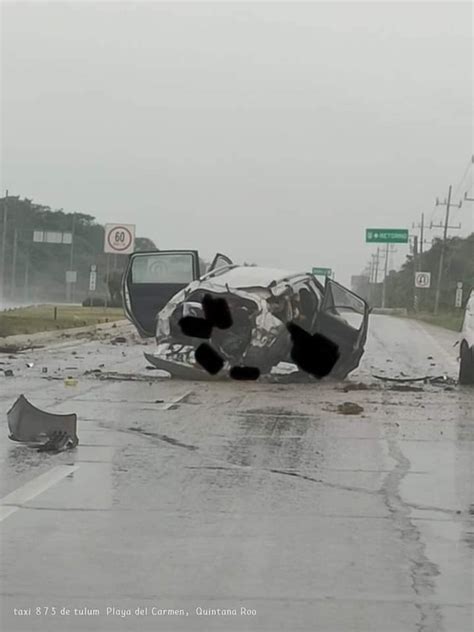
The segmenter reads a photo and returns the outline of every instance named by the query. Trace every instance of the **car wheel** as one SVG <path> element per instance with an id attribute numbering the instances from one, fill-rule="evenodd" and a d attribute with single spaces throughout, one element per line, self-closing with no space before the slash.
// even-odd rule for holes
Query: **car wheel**
<path id="1" fill-rule="evenodd" d="M 461 348 L 460 358 L 459 379 L 459 384 L 466 385 L 470 385 L 474 384 L 474 357 L 471 349 L 465 344 Z"/>

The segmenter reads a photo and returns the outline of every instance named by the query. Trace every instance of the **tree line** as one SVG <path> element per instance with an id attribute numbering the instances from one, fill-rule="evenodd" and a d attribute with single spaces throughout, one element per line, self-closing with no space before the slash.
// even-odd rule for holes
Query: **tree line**
<path id="1" fill-rule="evenodd" d="M 30 302 L 39 303 L 73 300 L 80 302 L 89 295 L 89 281 L 91 265 L 97 265 L 97 288 L 94 294 L 104 297 L 107 291 L 106 270 L 110 270 L 110 276 L 121 274 L 128 258 L 124 255 L 103 254 L 105 228 L 91 215 L 80 213 L 67 213 L 63 209 L 53 210 L 48 206 L 37 204 L 28 198 L 20 199 L 19 195 L 0 198 L 0 207 L 2 211 L 0 218 L 0 265 L 3 260 L 4 299 L 10 303 Z M 44 231 L 73 233 L 72 243 L 44 243 L 33 241 L 34 231 Z M 154 242 L 150 238 L 136 237 L 134 250 L 139 251 L 156 249 Z M 65 275 L 68 270 L 77 272 L 77 282 L 68 286 Z M 5 251 L 1 253 L 2 243 L 5 243 Z"/>
<path id="2" fill-rule="evenodd" d="M 442 239 L 435 239 L 430 249 L 424 252 L 415 259 L 411 254 L 398 272 L 391 270 L 386 280 L 387 307 L 404 307 L 410 310 L 414 308 L 415 291 L 414 282 L 415 271 L 431 272 L 431 281 L 430 288 L 417 289 L 418 310 L 429 312 L 433 311 L 439 263 L 442 245 Z M 444 262 L 442 276 L 440 299 L 440 309 L 447 311 L 454 309 L 457 284 L 462 282 L 463 288 L 464 301 L 466 300 L 470 290 L 474 287 L 474 233 L 465 238 L 453 237 L 446 240 Z"/>

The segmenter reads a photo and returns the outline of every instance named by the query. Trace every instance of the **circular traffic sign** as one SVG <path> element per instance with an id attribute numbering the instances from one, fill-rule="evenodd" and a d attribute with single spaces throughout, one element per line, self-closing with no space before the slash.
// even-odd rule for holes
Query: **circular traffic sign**
<path id="1" fill-rule="evenodd" d="M 132 243 L 133 237 L 131 231 L 125 226 L 119 226 L 114 227 L 109 233 L 107 237 L 108 244 L 113 250 L 117 252 L 121 252 L 127 250 Z"/>
<path id="2" fill-rule="evenodd" d="M 421 272 L 417 272 L 416 275 L 416 283 L 417 287 L 421 287 L 421 288 L 430 286 L 430 276 L 432 276 L 428 273 Z"/>

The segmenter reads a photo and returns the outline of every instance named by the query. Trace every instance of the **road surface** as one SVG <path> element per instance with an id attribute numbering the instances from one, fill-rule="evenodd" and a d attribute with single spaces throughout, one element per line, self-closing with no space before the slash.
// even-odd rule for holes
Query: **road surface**
<path id="1" fill-rule="evenodd" d="M 169 380 L 147 369 L 142 353 L 148 348 L 126 329 L 127 342 L 113 344 L 113 335 L 124 333 L 119 327 L 97 340 L 61 338 L 58 345 L 0 357 L 4 368 L 14 368 L 14 377 L 0 377 L 0 408 L 4 426 L 0 438 L 1 475 L 2 619 L 2 631 L 166 631 L 469 632 L 473 629 L 474 469 L 474 391 L 466 387 L 418 385 L 402 392 L 372 377 L 373 373 L 387 376 L 457 374 L 456 334 L 404 319 L 373 316 L 366 354 L 360 367 L 345 383 L 218 383 Z M 7 439 L 6 412 L 21 392 L 36 405 L 52 412 L 77 412 L 79 448 L 56 455 L 40 453 Z M 337 407 L 347 401 L 364 408 L 356 415 L 343 415 Z M 66 387 L 62 379 L 69 374 L 78 378 L 78 386 Z M 83 372 L 100 367 L 102 379 Z"/>

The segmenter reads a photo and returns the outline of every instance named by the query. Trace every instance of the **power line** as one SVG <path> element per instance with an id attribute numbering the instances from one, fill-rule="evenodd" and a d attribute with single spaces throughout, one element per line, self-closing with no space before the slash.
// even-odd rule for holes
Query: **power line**
<path id="1" fill-rule="evenodd" d="M 437 198 L 436 203 L 437 206 L 446 206 L 446 211 L 444 225 L 435 225 L 431 224 L 430 228 L 443 228 L 443 238 L 441 246 L 437 283 L 436 289 L 434 311 L 435 316 L 438 313 L 439 305 L 442 276 L 443 270 L 444 258 L 446 247 L 448 229 L 457 229 L 461 228 L 461 225 L 457 226 L 449 226 L 449 217 L 450 209 L 453 205 L 451 201 L 452 191 L 452 187 L 450 184 L 447 198 L 442 204 Z M 461 201 L 458 206 L 460 207 L 462 203 Z"/>
<path id="2" fill-rule="evenodd" d="M 453 196 L 456 197 L 459 192 L 463 193 L 460 190 L 464 181 L 466 177 L 470 172 L 471 168 L 474 163 L 474 155 L 470 157 L 460 181 L 453 191 Z"/>

